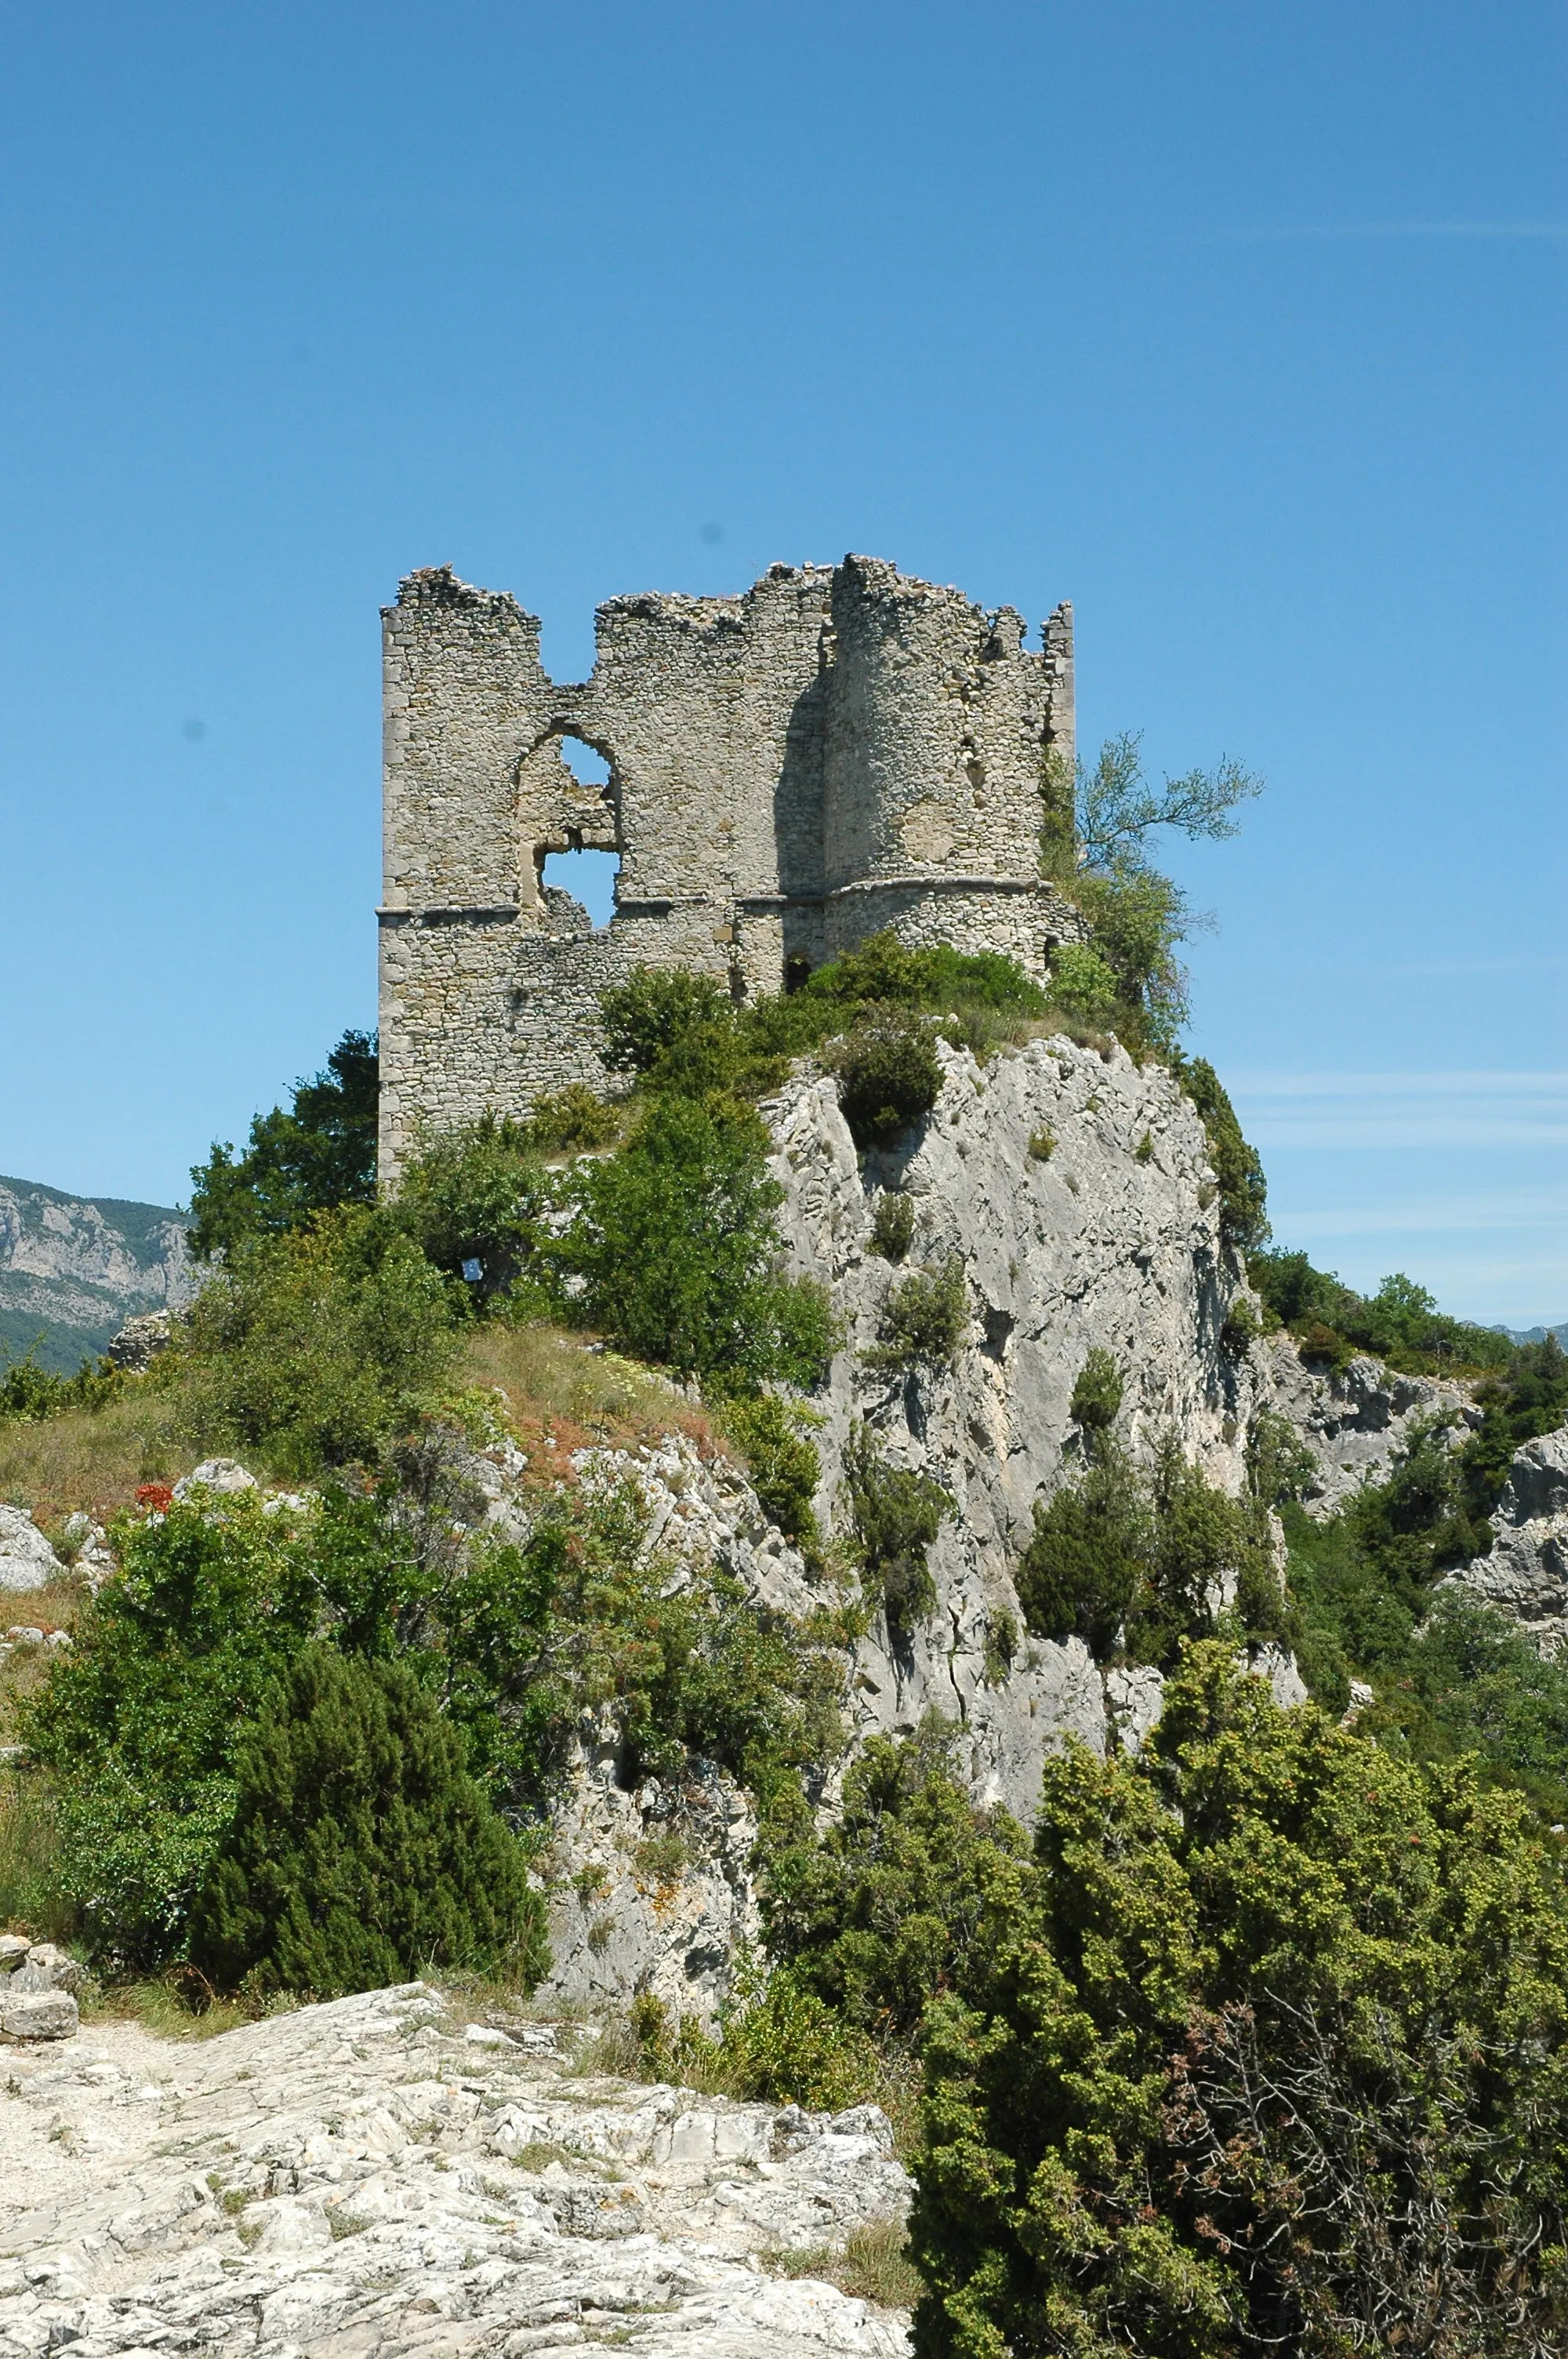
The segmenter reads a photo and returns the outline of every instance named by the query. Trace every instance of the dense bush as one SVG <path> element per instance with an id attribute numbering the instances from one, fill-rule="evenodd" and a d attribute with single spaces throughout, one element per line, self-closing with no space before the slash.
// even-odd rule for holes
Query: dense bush
<path id="1" fill-rule="evenodd" d="M 1289 1328 L 1308 1355 L 1344 1364 L 1356 1350 L 1369 1353 L 1402 1372 L 1441 1375 L 1487 1370 L 1506 1376 L 1515 1360 L 1515 1348 L 1504 1334 L 1441 1314 L 1432 1295 L 1400 1272 L 1386 1277 L 1374 1297 L 1363 1298 L 1332 1274 L 1315 1269 L 1305 1253 L 1255 1249 L 1249 1252 L 1249 1278 L 1274 1320 Z M 1568 1363 L 1562 1363 L 1563 1379 L 1559 1397 L 1568 1408 Z"/>
<path id="2" fill-rule="evenodd" d="M 1112 1354 L 1101 1345 L 1089 1349 L 1076 1382 L 1070 1403 L 1070 1416 L 1087 1435 L 1098 1436 L 1111 1430 L 1120 1410 L 1124 1390 L 1122 1375 Z"/>
<path id="3" fill-rule="evenodd" d="M 834 1322 L 821 1290 L 773 1274 L 777 1242 L 772 1216 L 784 1193 L 768 1173 L 769 1136 L 757 1115 L 730 1099 L 699 1100 L 656 1096 L 615 1157 L 581 1168 L 576 1178 L 576 1215 L 561 1247 L 561 1261 L 583 1283 L 572 1304 L 574 1315 L 633 1352 L 689 1375 L 748 1385 L 770 1378 L 810 1387 L 820 1382 L 836 1343 Z"/>
<path id="4" fill-rule="evenodd" d="M 1120 1645 L 1131 1660 L 1169 1664 L 1184 1639 L 1214 1632 L 1228 1593 L 1239 1628 L 1254 1638 L 1282 1638 L 1289 1631 L 1287 1608 L 1272 1565 L 1265 1513 L 1260 1501 L 1237 1501 L 1208 1484 L 1168 1438 L 1147 1475 L 1141 1472 L 1109 1436 L 1102 1432 L 1082 1473 L 1034 1506 L 1034 1531 L 1015 1578 L 1027 1625 L 1038 1635 L 1059 1641 L 1076 1635 L 1101 1658 Z"/>
<path id="5" fill-rule="evenodd" d="M 74 1408 L 99 1409 L 120 1395 L 124 1386 L 124 1375 L 109 1359 L 84 1360 L 75 1374 L 70 1376 L 38 1366 L 30 1352 L 19 1361 L 11 1363 L 0 1375 L 0 1419 L 38 1423 Z"/>
<path id="6" fill-rule="evenodd" d="M 1173 1055 L 1171 1061 L 1184 1090 L 1204 1121 L 1211 1163 L 1218 1188 L 1222 1234 L 1228 1244 L 1250 1256 L 1262 1246 L 1270 1233 L 1266 1212 L 1267 1185 L 1260 1158 L 1245 1138 L 1227 1093 L 1207 1060 Z"/>
<path id="7" fill-rule="evenodd" d="M 1495 2353 L 1556 2350 L 1564 2319 L 1564 2180 L 1568 2136 L 1568 1904 L 1513 1801 L 1484 1793 L 1469 1770 L 1402 1765 L 1307 1708 L 1282 1713 L 1218 1644 L 1193 1650 L 1167 1691 L 1162 1720 L 1137 1762 L 1102 1761 L 1077 1748 L 1046 1763 L 1034 1858 L 998 1879 L 978 1935 L 925 2020 L 926 2090 L 911 2248 L 931 2290 L 916 2317 L 916 2347 L 934 2359 L 1125 2350 L 1217 2358 L 1262 2347 L 1327 2354 L 1357 2348 Z"/>
<path id="8" fill-rule="evenodd" d="M 236 1158 L 232 1145 L 214 1145 L 208 1164 L 193 1169 L 189 1247 L 200 1258 L 229 1252 L 252 1236 L 280 1234 L 308 1223 L 316 1213 L 347 1203 L 370 1203 L 375 1195 L 379 1071 L 375 1035 L 350 1029 L 329 1056 L 327 1071 L 295 1086 L 289 1113 L 276 1107 L 252 1121 L 248 1148 Z"/>
<path id="9" fill-rule="evenodd" d="M 873 1252 L 892 1263 L 903 1261 L 913 1241 L 916 1223 L 915 1206 L 910 1197 L 884 1188 L 878 1193 L 873 1212 L 870 1241 Z"/>
<path id="10" fill-rule="evenodd" d="M 919 1019 L 891 1013 L 857 1025 L 834 1058 L 841 1112 L 858 1147 L 887 1144 L 935 1106 L 943 1078 L 929 1026 Z"/>
<path id="11" fill-rule="evenodd" d="M 1027 1854 L 1026 1839 L 1004 1811 L 976 1807 L 957 1756 L 957 1730 L 933 1713 L 907 1743 L 872 1737 L 846 1777 L 840 1819 L 819 1836 L 778 1848 L 768 1864 L 762 1903 L 770 1951 L 787 1962 L 790 1980 L 879 2039 L 911 2040 L 928 2001 L 963 1973 L 981 1929 L 999 1869 Z"/>
<path id="12" fill-rule="evenodd" d="M 914 1271 L 890 1290 L 882 1307 L 879 1342 L 863 1355 L 871 1366 L 889 1372 L 905 1372 L 925 1364 L 933 1367 L 954 1361 L 968 1336 L 969 1321 L 965 1268 L 961 1256 L 950 1255 L 938 1271 Z"/>
<path id="13" fill-rule="evenodd" d="M 449 1298 L 459 1309 L 482 1310 L 504 1297 L 520 1306 L 520 1286 L 543 1305 L 549 1301 L 554 1273 L 547 1259 L 548 1217 L 557 1203 L 557 1187 L 544 1169 L 529 1126 L 485 1114 L 477 1122 L 437 1142 L 410 1163 L 401 1178 L 392 1219 L 449 1281 Z"/>
<path id="14" fill-rule="evenodd" d="M 24 1734 L 34 1761 L 54 1774 L 59 1797 L 62 1886 L 95 1947 L 113 1961 L 136 1965 L 154 1962 L 178 1946 L 194 1894 L 232 1813 L 232 1747 L 238 1732 L 315 1625 L 318 1608 L 311 1583 L 295 1551 L 288 1517 L 265 1517 L 254 1495 L 240 1495 L 217 1516 L 178 1502 L 160 1518 L 128 1518 L 116 1532 L 124 1573 L 92 1602 L 79 1623 L 75 1647 L 59 1659 L 24 1716 Z"/>
<path id="15" fill-rule="evenodd" d="M 937 1601 L 926 1555 L 954 1502 L 940 1485 L 912 1470 L 892 1465 L 880 1455 L 870 1429 L 860 1424 L 852 1429 L 843 1454 L 854 1542 L 860 1562 L 863 1593 L 870 1606 L 882 1609 L 892 1630 L 909 1632 L 930 1615 Z"/>
<path id="16" fill-rule="evenodd" d="M 535 1099 L 524 1127 L 527 1143 L 541 1154 L 599 1149 L 613 1143 L 620 1136 L 625 1120 L 622 1108 L 598 1097 L 582 1083 L 574 1082 Z"/>
<path id="17" fill-rule="evenodd" d="M 177 1349 L 182 1386 L 181 1414 L 199 1445 L 222 1438 L 240 1449 L 255 1448 L 279 1473 L 308 1477 L 329 1466 L 377 1458 L 429 1403 L 452 1364 L 457 1347 L 442 1277 L 389 1216 L 366 1208 L 345 1208 L 282 1235 L 254 1238 L 217 1271 L 192 1305 Z"/>
<path id="18" fill-rule="evenodd" d="M 743 1457 L 751 1482 L 763 1508 L 781 1530 L 802 1545 L 808 1556 L 816 1554 L 820 1537 L 812 1502 L 823 1478 L 819 1453 L 802 1428 L 804 1413 L 770 1392 L 752 1398 L 737 1398 L 725 1405 L 725 1429 Z"/>
<path id="19" fill-rule="evenodd" d="M 726 2010 L 718 2039 L 690 2023 L 673 2024 L 664 2005 L 650 1994 L 633 2002 L 632 2022 L 645 2078 L 719 2090 L 738 2098 L 798 2104 L 813 2111 L 835 2113 L 881 2095 L 886 2071 L 878 2049 L 867 2034 L 784 1969 Z"/>
<path id="20" fill-rule="evenodd" d="M 461 1741 L 406 1665 L 349 1658 L 316 1644 L 297 1655 L 235 1748 L 233 1812 L 191 1913 L 189 1955 L 220 1989 L 308 1991 L 325 1996 L 408 1980 L 433 1966 L 489 1968 L 532 1988 L 546 1966 L 541 1898 L 528 1887 L 525 1855 L 467 1772 Z"/>

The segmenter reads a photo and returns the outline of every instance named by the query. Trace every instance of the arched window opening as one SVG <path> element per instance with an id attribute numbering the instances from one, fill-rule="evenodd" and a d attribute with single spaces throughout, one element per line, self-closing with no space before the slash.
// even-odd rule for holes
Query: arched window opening
<path id="1" fill-rule="evenodd" d="M 616 886 L 621 866 L 620 853 L 606 849 L 587 847 L 573 839 L 578 832 L 568 830 L 568 849 L 545 853 L 539 868 L 542 885 L 565 890 L 586 909 L 596 929 L 607 925 L 614 914 Z M 604 756 L 581 740 L 566 734 L 557 741 L 561 762 L 584 792 L 585 804 L 595 799 L 610 783 L 610 765 Z"/>

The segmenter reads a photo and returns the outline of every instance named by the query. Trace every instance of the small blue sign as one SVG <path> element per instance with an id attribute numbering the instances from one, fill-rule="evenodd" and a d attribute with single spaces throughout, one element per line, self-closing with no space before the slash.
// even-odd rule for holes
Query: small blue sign
<path id="1" fill-rule="evenodd" d="M 461 1270 L 464 1280 L 471 1284 L 477 1284 L 482 1279 L 483 1266 L 481 1260 L 475 1258 L 467 1258 L 462 1262 Z"/>

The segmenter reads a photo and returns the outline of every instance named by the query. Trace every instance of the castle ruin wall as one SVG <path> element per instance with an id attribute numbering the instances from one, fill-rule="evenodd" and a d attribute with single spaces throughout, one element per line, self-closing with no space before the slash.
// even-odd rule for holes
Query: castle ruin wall
<path id="1" fill-rule="evenodd" d="M 1033 653 L 1015 610 L 986 611 L 875 560 L 850 557 L 837 568 L 774 566 L 741 597 L 624 596 L 598 610 L 594 673 L 580 685 L 553 684 L 539 660 L 539 623 L 507 595 L 471 588 L 443 567 L 409 575 L 384 619 L 384 880 L 381 924 L 382 1171 L 389 1179 L 418 1144 L 491 1111 L 522 1116 L 540 1095 L 575 1080 L 602 1089 L 598 995 L 638 963 L 705 971 L 740 997 L 771 990 L 890 926 L 907 942 L 1002 951 L 1042 978 L 1055 941 L 1082 937 L 1082 920 L 1039 873 L 1042 801 L 1074 755 L 1071 607 L 1057 608 Z M 571 897 L 542 884 L 547 853 L 582 848 L 617 852 L 621 862 L 612 921 L 597 930 Z M 580 784 L 559 751 L 568 736 L 600 753 L 611 773 L 603 789 Z"/>

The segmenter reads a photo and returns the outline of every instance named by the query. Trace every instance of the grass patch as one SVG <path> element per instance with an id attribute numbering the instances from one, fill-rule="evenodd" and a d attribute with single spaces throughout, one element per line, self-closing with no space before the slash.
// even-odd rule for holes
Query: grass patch
<path id="1" fill-rule="evenodd" d="M 156 2037 L 168 2041 L 206 2041 L 274 2015 L 291 2012 L 308 2002 L 308 1996 L 272 1994 L 265 2000 L 243 2000 L 217 1995 L 194 1966 L 174 1966 L 159 1977 L 88 1987 L 82 2009 L 84 2021 L 133 2021 Z"/>
<path id="2" fill-rule="evenodd" d="M 866 2222 L 851 2232 L 842 2246 L 820 2246 L 801 2251 L 773 2251 L 763 2256 L 765 2265 L 777 2275 L 793 2278 L 809 2277 L 831 2283 L 847 2294 L 891 2309 L 911 2310 L 925 2291 L 925 2281 L 908 2253 L 905 2226 L 902 2221 L 884 2217 Z"/>
<path id="3" fill-rule="evenodd" d="M 524 1446 L 536 1461 L 539 1451 L 560 1461 L 556 1472 L 566 1473 L 570 1451 L 582 1447 L 627 1446 L 660 1438 L 673 1430 L 686 1434 L 707 1452 L 718 1445 L 709 1418 L 673 1386 L 613 1353 L 591 1349 L 564 1331 L 543 1322 L 514 1326 L 497 1321 L 477 1327 L 466 1341 L 462 1380 L 501 1391 Z"/>
<path id="4" fill-rule="evenodd" d="M 134 1503 L 138 1485 L 154 1482 L 172 1482 L 193 1468 L 203 1452 L 177 1434 L 178 1387 L 159 1380 L 139 1379 L 99 1408 L 77 1408 L 38 1421 L 7 1419 L 0 1422 L 0 1499 L 27 1506 L 43 1526 L 58 1526 L 71 1511 L 84 1510 L 101 1523 Z"/>

